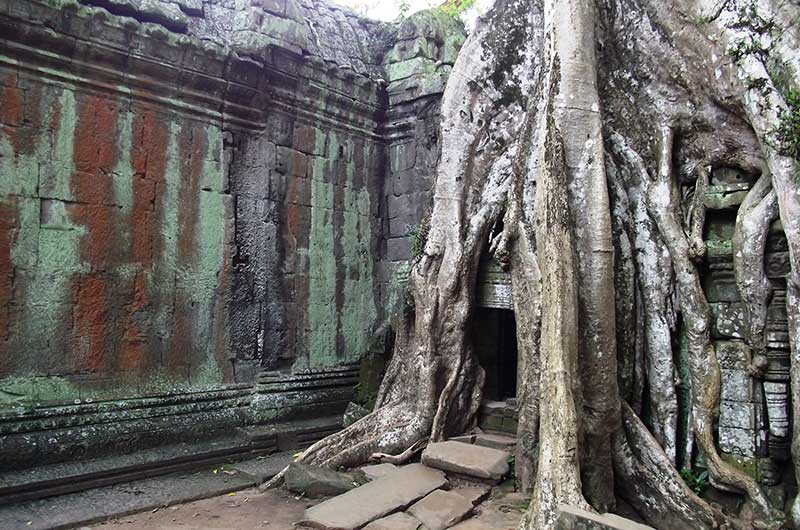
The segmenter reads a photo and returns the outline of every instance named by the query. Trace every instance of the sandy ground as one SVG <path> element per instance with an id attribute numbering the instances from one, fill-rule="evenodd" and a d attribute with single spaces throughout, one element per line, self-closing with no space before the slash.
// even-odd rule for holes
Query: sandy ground
<path id="1" fill-rule="evenodd" d="M 253 489 L 230 494 L 125 517 L 90 527 L 94 529 L 113 530 L 300 530 L 293 524 L 301 518 L 305 509 L 321 501 L 301 498 L 282 489 L 261 493 Z M 475 516 L 464 530 L 516 530 L 526 502 L 513 493 L 507 494 L 496 491 L 492 498 L 481 504 L 476 510 Z"/>
<path id="2" fill-rule="evenodd" d="M 293 523 L 301 519 L 304 510 L 316 502 L 297 497 L 282 489 L 261 493 L 254 489 L 250 489 L 226 495 L 175 506 L 161 508 L 155 511 L 124 517 L 90 527 L 94 529 L 113 530 L 289 530 L 294 529 Z"/>

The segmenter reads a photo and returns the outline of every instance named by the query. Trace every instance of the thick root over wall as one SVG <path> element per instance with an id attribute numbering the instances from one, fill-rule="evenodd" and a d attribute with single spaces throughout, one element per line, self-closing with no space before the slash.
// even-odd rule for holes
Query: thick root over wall
<path id="1" fill-rule="evenodd" d="M 699 265 L 704 257 L 705 190 L 716 167 L 735 167 L 760 179 L 741 208 L 735 234 L 737 283 L 749 310 L 748 341 L 757 353 L 763 351 L 765 310 L 769 293 L 762 266 L 768 224 L 779 215 L 787 235 L 793 268 L 788 283 L 788 304 L 798 304 L 800 240 L 800 198 L 797 162 L 779 154 L 770 135 L 785 104 L 757 53 L 736 62 L 719 59 L 749 30 L 732 2 L 629 0 L 499 0 L 466 41 L 450 77 L 442 103 L 441 144 L 430 232 L 422 257 L 413 264 L 409 289 L 415 306 L 395 319 L 396 345 L 373 412 L 346 429 L 315 444 L 298 457 L 302 462 L 329 467 L 360 465 L 378 454 L 410 458 L 424 440 L 439 441 L 472 428 L 482 395 L 484 372 L 475 358 L 472 333 L 478 264 L 487 251 L 511 272 L 518 326 L 520 426 L 516 468 L 521 488 L 533 498 L 520 526 L 525 530 L 554 529 L 560 503 L 607 512 L 622 498 L 649 524 L 661 530 L 781 527 L 785 515 L 772 506 L 754 479 L 723 460 L 713 438 L 720 397 L 720 369 L 710 336 L 711 312 L 700 283 Z M 695 446 L 705 461 L 714 486 L 742 495 L 750 507 L 748 521 L 711 505 L 688 489 L 675 467 L 680 453 L 684 467 L 692 466 Z M 683 444 L 679 446 L 676 352 L 671 349 L 677 321 L 686 329 L 689 377 L 679 381 L 690 398 Z M 797 356 L 798 305 L 788 307 L 793 358 Z M 637 415 L 649 395 L 652 425 L 646 426 Z M 756 75 L 772 92 L 755 92 L 745 78 Z M 799 374 L 792 365 L 793 397 L 797 398 Z"/>

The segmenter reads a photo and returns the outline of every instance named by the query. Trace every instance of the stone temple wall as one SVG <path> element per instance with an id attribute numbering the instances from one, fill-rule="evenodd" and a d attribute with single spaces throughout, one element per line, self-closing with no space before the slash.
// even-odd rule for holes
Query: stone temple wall
<path id="1" fill-rule="evenodd" d="M 428 200 L 437 148 L 437 104 L 464 33 L 454 21 L 440 15 L 422 14 L 399 26 L 362 20 L 348 11 L 317 0 L 47 0 L 1 0 L 0 5 L 0 455 L 0 466 L 16 466 L 131 450 L 303 412 L 309 415 L 339 412 L 352 396 L 357 364 L 386 311 L 394 270 L 384 262 L 404 260 L 405 225 L 416 225 Z"/>
<path id="2" fill-rule="evenodd" d="M 319 0 L 0 0 L 0 470 L 123 452 L 179 441 L 191 441 L 271 422 L 340 414 L 359 380 L 358 363 L 363 357 L 361 383 L 377 384 L 386 345 L 381 324 L 403 301 L 399 291 L 411 252 L 409 235 L 429 212 L 440 141 L 439 102 L 464 34 L 454 21 L 437 13 L 418 14 L 397 25 L 367 21 Z M 719 445 L 727 457 L 768 484 L 780 483 L 782 463 L 789 458 L 788 346 L 784 293 L 788 256 L 780 225 L 773 226 L 765 267 L 775 289 L 769 312 L 766 372 L 756 375 L 744 337 L 746 316 L 733 280 L 731 240 L 736 211 L 752 182 L 735 172 L 718 170 L 708 191 L 707 256 L 700 270 L 714 314 L 713 336 L 722 368 L 722 397 L 718 427 Z M 479 304 L 509 308 L 512 294 L 505 274 L 489 265 L 482 274 Z M 678 392 L 685 412 L 689 393 L 679 324 L 675 330 Z M 687 428 L 681 427 L 683 458 L 688 448 Z"/>

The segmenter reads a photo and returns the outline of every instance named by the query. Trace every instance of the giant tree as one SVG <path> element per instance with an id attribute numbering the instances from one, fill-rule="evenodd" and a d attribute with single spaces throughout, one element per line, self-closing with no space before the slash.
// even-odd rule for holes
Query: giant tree
<path id="1" fill-rule="evenodd" d="M 520 370 L 518 478 L 533 499 L 521 525 L 527 529 L 552 529 L 561 502 L 607 512 L 622 497 L 650 524 L 660 529 L 779 527 L 785 517 L 769 503 L 756 481 L 721 458 L 712 431 L 720 400 L 720 368 L 710 336 L 711 311 L 701 286 L 698 265 L 704 254 L 705 189 L 715 168 L 735 168 L 759 180 L 741 207 L 734 237 L 735 279 L 749 312 L 748 341 L 758 353 L 763 343 L 768 284 L 764 277 L 763 256 L 768 225 L 779 216 L 788 241 L 792 268 L 787 283 L 794 404 L 800 404 L 800 369 L 795 361 L 800 333 L 800 179 L 792 119 L 798 111 L 789 96 L 800 84 L 798 4 L 779 0 L 499 0 L 466 41 L 451 75 L 442 102 L 442 140 L 429 233 L 422 256 L 413 264 L 409 285 L 414 307 L 398 321 L 396 345 L 373 412 L 348 428 L 313 445 L 299 457 L 304 462 L 331 467 L 362 464 L 374 453 L 400 454 L 424 439 L 441 440 L 471 427 L 481 400 L 484 372 L 476 360 L 470 327 L 475 314 L 477 273 L 482 254 L 490 253 L 512 274 Z M 745 495 L 750 515 L 725 513 L 693 494 L 676 471 L 678 413 L 671 334 L 678 313 L 685 327 L 691 394 L 688 429 L 716 487 Z M 645 385 L 652 418 L 650 429 L 639 419 Z M 800 454 L 800 440 L 796 421 L 793 451 Z"/>

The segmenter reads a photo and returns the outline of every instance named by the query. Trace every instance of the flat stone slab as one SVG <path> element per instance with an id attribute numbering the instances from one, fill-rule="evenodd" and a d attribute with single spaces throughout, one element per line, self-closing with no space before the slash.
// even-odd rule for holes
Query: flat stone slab
<path id="1" fill-rule="evenodd" d="M 477 505 L 489 496 L 491 492 L 491 487 L 486 485 L 475 485 L 477 486 L 472 486 L 453 489 L 452 491 L 460 495 L 472 503 L 473 507 Z"/>
<path id="2" fill-rule="evenodd" d="M 444 473 L 421 464 L 410 464 L 399 469 L 395 472 L 361 486 L 306 510 L 304 518 L 300 523 L 315 528 L 327 530 L 354 530 L 394 512 L 402 509 L 435 490 L 448 484 Z"/>
<path id="3" fill-rule="evenodd" d="M 511 455 L 507 452 L 490 448 L 453 441 L 445 441 L 428 445 L 422 455 L 422 462 L 431 467 L 482 479 L 499 480 L 510 471 L 508 461 Z"/>
<path id="4" fill-rule="evenodd" d="M 558 509 L 558 518 L 556 522 L 556 530 L 655 530 L 651 527 L 626 519 L 614 514 L 596 514 L 571 506 L 561 505 Z"/>
<path id="5" fill-rule="evenodd" d="M 364 530 L 428 530 L 418 519 L 408 514 L 402 512 L 398 512 L 387 517 L 374 521 L 362 529 Z"/>
<path id="6" fill-rule="evenodd" d="M 381 463 L 383 464 L 369 465 L 359 468 L 361 472 L 363 472 L 367 479 L 371 481 L 382 477 L 390 473 L 397 471 L 399 469 L 396 465 L 389 463 Z"/>
<path id="7" fill-rule="evenodd" d="M 436 490 L 410 507 L 407 511 L 419 520 L 430 530 L 445 530 L 467 517 L 473 511 L 473 503 L 458 493 L 450 491 Z"/>
<path id="8" fill-rule="evenodd" d="M 461 522 L 452 527 L 451 530 L 515 530 L 515 528 L 507 525 L 495 525 L 476 518 L 472 518 Z"/>
<path id="9" fill-rule="evenodd" d="M 502 434 L 490 433 L 482 433 L 477 435 L 476 435 L 473 443 L 480 446 L 487 447 L 510 452 L 513 452 L 517 442 L 516 438 Z"/>

